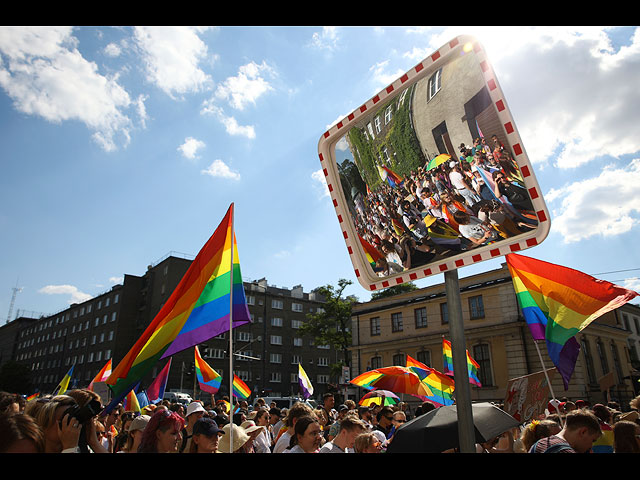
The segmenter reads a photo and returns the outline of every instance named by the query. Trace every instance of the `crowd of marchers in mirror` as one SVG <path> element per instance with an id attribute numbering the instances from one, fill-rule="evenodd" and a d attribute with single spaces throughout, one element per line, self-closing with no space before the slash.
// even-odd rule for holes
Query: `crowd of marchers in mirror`
<path id="1" fill-rule="evenodd" d="M 366 192 L 351 197 L 350 212 L 356 229 L 373 270 L 380 277 L 392 275 L 528 232 L 537 227 L 537 218 L 520 169 L 509 146 L 505 146 L 495 134 L 489 138 L 477 137 L 471 145 L 460 144 L 457 158 L 448 154 L 437 155 L 406 175 L 397 174 L 391 161 L 382 161 L 376 166 L 382 180 L 373 191 L 366 184 Z"/>

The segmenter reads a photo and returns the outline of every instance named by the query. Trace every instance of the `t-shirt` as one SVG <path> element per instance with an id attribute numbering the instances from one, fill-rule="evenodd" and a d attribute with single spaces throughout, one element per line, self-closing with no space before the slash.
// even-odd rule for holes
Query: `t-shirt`
<path id="1" fill-rule="evenodd" d="M 556 435 L 552 435 L 541 439 L 534 443 L 528 453 L 576 453 L 576 451 L 562 438 Z"/>
<path id="2" fill-rule="evenodd" d="M 274 448 L 273 453 L 283 453 L 288 447 L 290 442 L 291 436 L 288 432 L 284 432 L 280 437 L 276 443 Z"/>
<path id="3" fill-rule="evenodd" d="M 319 453 L 347 453 L 339 447 L 335 445 L 332 441 L 328 441 L 330 442 L 327 442 L 320 448 Z"/>

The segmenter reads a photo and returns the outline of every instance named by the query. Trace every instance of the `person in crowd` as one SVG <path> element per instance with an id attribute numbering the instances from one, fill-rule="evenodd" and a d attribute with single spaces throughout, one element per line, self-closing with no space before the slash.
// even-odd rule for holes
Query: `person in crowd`
<path id="1" fill-rule="evenodd" d="M 319 453 L 353 453 L 353 450 L 355 439 L 359 434 L 367 432 L 367 427 L 355 414 L 346 414 L 340 421 L 340 429 L 337 435 L 331 440 L 327 442 L 320 448 Z"/>
<path id="2" fill-rule="evenodd" d="M 149 421 L 148 425 L 144 430 L 140 444 L 138 448 L 138 453 L 172 453 L 177 452 L 180 445 L 181 437 L 181 431 L 184 426 L 184 419 L 175 411 L 171 411 L 167 409 L 161 409 L 156 411 Z"/>
<path id="3" fill-rule="evenodd" d="M 4 392 L 0 392 L 0 414 L 5 413 L 20 413 L 23 409 L 21 406 L 21 397 L 20 395 L 7 392 L 2 391 Z"/>
<path id="4" fill-rule="evenodd" d="M 335 422 L 329 426 L 327 435 L 325 437 L 327 441 L 331 441 L 336 437 L 339 432 L 340 428 L 340 424 L 345 415 L 349 413 L 350 409 L 344 404 L 340 404 L 337 409 L 338 414 L 337 418 Z"/>
<path id="5" fill-rule="evenodd" d="M 129 428 L 133 420 L 137 415 L 133 412 L 125 412 L 119 419 L 119 424 L 117 428 L 118 433 L 115 437 L 113 441 L 113 447 L 112 452 L 116 453 L 123 449 L 127 445 L 128 441 L 129 433 Z"/>
<path id="6" fill-rule="evenodd" d="M 263 427 L 261 431 L 254 440 L 254 448 L 257 453 L 271 453 L 272 440 L 270 418 L 270 412 L 265 405 L 257 410 L 253 420 L 258 427 Z"/>
<path id="7" fill-rule="evenodd" d="M 602 435 L 599 419 L 592 412 L 585 410 L 575 410 L 568 413 L 564 420 L 564 428 L 557 434 L 542 438 L 534 443 L 528 453 L 584 453 L 590 451 L 594 442 Z"/>
<path id="8" fill-rule="evenodd" d="M 35 420 L 31 416 L 23 414 L 19 412 L 0 413 L 0 453 L 45 453 L 45 439 L 43 431 Z"/>
<path id="9" fill-rule="evenodd" d="M 45 453 L 80 453 L 78 446 L 82 425 L 66 411 L 71 407 L 76 407 L 77 403 L 72 397 L 65 395 L 57 395 L 49 398 L 47 397 L 29 403 L 25 409 L 24 414 L 32 416 L 43 432 L 45 441 Z"/>
<path id="10" fill-rule="evenodd" d="M 470 215 L 464 211 L 458 211 L 454 213 L 454 218 L 458 226 L 460 234 L 470 241 L 472 247 L 476 247 L 488 244 L 497 240 L 499 237 L 496 231 L 489 225 L 484 224 L 483 222 L 476 217 Z"/>
<path id="11" fill-rule="evenodd" d="M 218 449 L 221 453 L 254 453 L 253 444 L 253 437 L 247 433 L 243 427 L 231 422 L 223 427 L 224 435 L 220 438 Z"/>
<path id="12" fill-rule="evenodd" d="M 325 412 L 328 423 L 333 423 L 336 417 L 336 413 L 334 409 L 335 403 L 335 398 L 332 393 L 328 392 L 323 395 L 323 402 L 321 408 Z"/>
<path id="13" fill-rule="evenodd" d="M 373 432 L 379 439 L 384 445 L 391 431 L 392 426 L 393 414 L 394 412 L 391 406 L 383 406 L 378 412 L 376 416 L 377 422 L 373 430 Z"/>
<path id="14" fill-rule="evenodd" d="M 273 453 L 282 453 L 290 445 L 290 439 L 295 435 L 295 425 L 299 418 L 309 415 L 315 417 L 313 410 L 310 406 L 305 403 L 300 402 L 296 402 L 289 410 L 285 419 L 286 432 L 285 430 L 276 441 L 274 448 Z"/>
<path id="15" fill-rule="evenodd" d="M 525 427 L 520 437 L 520 441 L 524 452 L 528 452 L 532 445 L 537 441 L 552 435 L 556 435 L 561 431 L 561 427 L 557 422 L 546 419 L 541 420 L 533 420 Z"/>
<path id="16" fill-rule="evenodd" d="M 289 445 L 282 453 L 317 453 L 322 443 L 322 432 L 320 424 L 315 415 L 304 415 L 296 420 L 293 434 L 290 439 Z"/>
<path id="17" fill-rule="evenodd" d="M 142 437 L 144 430 L 148 424 L 151 417 L 143 414 L 134 418 L 129 424 L 127 430 L 127 439 L 126 443 L 117 453 L 137 453 Z"/>
<path id="18" fill-rule="evenodd" d="M 280 409 L 276 406 L 269 408 L 269 421 L 270 429 L 271 443 L 272 449 L 275 444 L 276 438 L 281 429 L 284 425 L 282 413 Z"/>
<path id="19" fill-rule="evenodd" d="M 382 444 L 378 438 L 371 432 L 365 432 L 357 436 L 354 442 L 354 447 L 355 453 L 382 453 Z"/>
<path id="20" fill-rule="evenodd" d="M 113 440 L 115 436 L 111 429 L 107 430 L 104 424 L 98 419 L 98 414 L 101 409 L 101 397 L 96 393 L 88 389 L 74 389 L 66 392 L 67 395 L 74 398 L 79 407 L 85 407 L 94 402 L 98 408 L 93 416 L 83 424 L 79 446 L 81 453 L 87 453 L 89 450 L 95 453 L 111 453 L 113 446 Z M 99 436 L 98 431 L 103 431 L 103 436 Z M 101 440 L 105 440 L 104 445 Z"/>
<path id="21" fill-rule="evenodd" d="M 614 453 L 640 453 L 640 426 L 638 423 L 624 420 L 622 420 L 615 423 L 613 427 L 614 443 Z"/>
<path id="22" fill-rule="evenodd" d="M 188 453 L 217 453 L 218 451 L 220 438 L 225 435 L 225 431 L 219 428 L 216 422 L 212 419 L 208 417 L 200 417 L 194 424 L 192 430 L 192 437 Z"/>
<path id="23" fill-rule="evenodd" d="M 595 441 L 592 448 L 593 453 L 614 453 L 614 435 L 612 425 L 611 427 L 612 415 L 610 409 L 602 404 L 595 404 L 592 409 L 593 413 L 598 418 L 602 432 L 602 436 Z M 571 402 L 565 402 L 565 411 L 566 409 L 566 405 Z"/>
<path id="24" fill-rule="evenodd" d="M 373 417 L 372 410 L 370 407 L 362 405 L 357 408 L 357 412 L 359 417 L 366 425 L 368 430 L 373 430 L 372 417 Z"/>
<path id="25" fill-rule="evenodd" d="M 180 448 L 180 452 L 189 451 L 191 440 L 193 433 L 193 428 L 195 423 L 207 413 L 200 401 L 192 401 L 188 406 L 186 412 L 186 421 L 181 433 L 182 435 L 182 440 Z"/>
<path id="26" fill-rule="evenodd" d="M 392 421 L 392 425 L 389 433 L 387 439 L 391 440 L 396 431 L 402 426 L 406 423 L 407 419 L 405 412 L 400 409 L 393 412 Z"/>

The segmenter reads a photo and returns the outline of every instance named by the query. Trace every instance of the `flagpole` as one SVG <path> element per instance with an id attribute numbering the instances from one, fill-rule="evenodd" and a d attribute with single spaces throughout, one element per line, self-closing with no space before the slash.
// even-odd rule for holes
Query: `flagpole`
<path id="1" fill-rule="evenodd" d="M 229 431 L 230 453 L 233 453 L 233 411 L 232 413 L 233 405 L 233 281 L 234 237 L 234 202 L 231 205 L 231 230 L 230 281 L 230 298 L 229 321 L 229 370 L 230 394 L 229 421 L 230 426 Z"/>
<path id="2" fill-rule="evenodd" d="M 534 339 L 534 344 L 540 360 L 545 377 L 549 386 L 549 388 L 552 398 L 557 400 L 550 380 L 547 371 L 547 369 L 544 362 L 538 345 L 538 341 Z M 562 427 L 564 427 L 564 422 L 561 415 L 558 415 L 559 419 L 561 423 Z"/>

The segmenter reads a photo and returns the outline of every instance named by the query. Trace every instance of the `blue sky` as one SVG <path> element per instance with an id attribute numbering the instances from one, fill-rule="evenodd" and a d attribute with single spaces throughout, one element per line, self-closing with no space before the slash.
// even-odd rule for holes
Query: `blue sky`
<path id="1" fill-rule="evenodd" d="M 270 284 L 286 287 L 302 284 L 305 291 L 346 278 L 354 281 L 348 292 L 366 301 L 370 294 L 358 284 L 320 170 L 317 147 L 323 132 L 459 33 L 473 35 L 483 44 L 498 78 L 552 216 L 551 233 L 542 244 L 522 254 L 578 269 L 640 292 L 640 250 L 637 245 L 640 202 L 640 90 L 640 32 L 634 27 L 591 27 L 533 27 L 248 27 L 170 28 L 100 27 L 52 28 L 0 27 L 0 255 L 0 322 L 7 316 L 14 286 L 20 287 L 13 309 L 49 314 L 106 291 L 126 274 L 142 275 L 148 266 L 172 251 L 195 256 L 233 202 L 236 208 L 236 233 L 244 280 L 267 278 Z M 459 269 L 460 277 L 500 266 L 498 259 Z M 443 282 L 442 274 L 415 282 L 420 286 Z"/>

